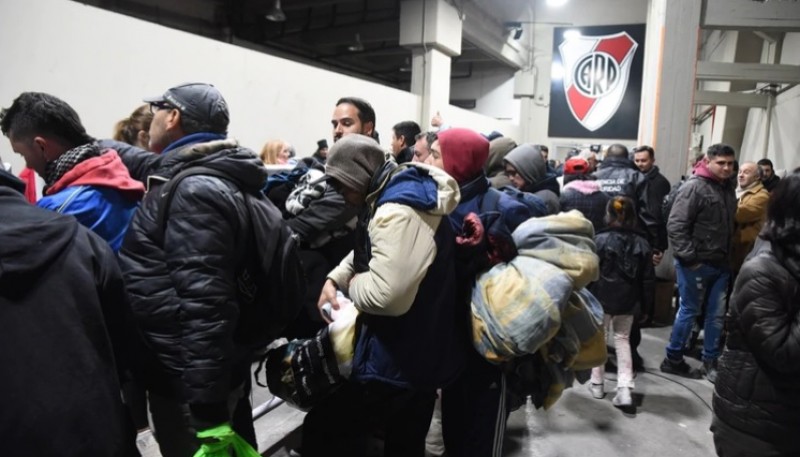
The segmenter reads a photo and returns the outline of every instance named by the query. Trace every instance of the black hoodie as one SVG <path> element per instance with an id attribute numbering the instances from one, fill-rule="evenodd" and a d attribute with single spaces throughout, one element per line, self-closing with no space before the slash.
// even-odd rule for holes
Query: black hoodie
<path id="1" fill-rule="evenodd" d="M 6 173 L 0 173 L 0 255 L 0 321 L 4 325 L 0 337 L 0 365 L 5 375 L 0 377 L 0 389 L 5 395 L 0 408 L 0 428 L 3 432 L 3 447 L 7 455 L 48 455 L 71 456 L 98 455 L 135 455 L 135 430 L 128 426 L 127 414 L 121 402 L 116 360 L 122 361 L 123 310 L 125 306 L 124 288 L 116 259 L 106 242 L 79 224 L 74 217 L 61 215 L 30 205 L 19 191 L 19 180 Z"/>

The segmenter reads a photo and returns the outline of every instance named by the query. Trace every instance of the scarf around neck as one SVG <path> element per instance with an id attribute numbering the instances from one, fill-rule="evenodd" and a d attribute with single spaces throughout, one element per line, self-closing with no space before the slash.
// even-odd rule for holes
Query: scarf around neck
<path id="1" fill-rule="evenodd" d="M 57 158 L 46 165 L 44 180 L 45 180 L 45 190 L 57 182 L 57 181 L 78 164 L 90 158 L 101 156 L 101 149 L 96 143 L 92 142 L 77 147 L 67 151 Z"/>

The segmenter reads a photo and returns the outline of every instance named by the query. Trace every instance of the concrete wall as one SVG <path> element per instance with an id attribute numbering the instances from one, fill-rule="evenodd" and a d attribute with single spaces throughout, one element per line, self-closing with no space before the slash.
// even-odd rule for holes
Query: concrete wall
<path id="1" fill-rule="evenodd" d="M 451 84 L 450 99 L 476 99 L 476 107 L 473 112 L 498 119 L 508 120 L 515 124 L 519 124 L 520 114 L 520 100 L 514 100 L 514 72 L 510 70 L 493 70 L 489 71 L 476 71 L 469 79 L 452 79 Z"/>
<path id="2" fill-rule="evenodd" d="M 756 108 L 750 109 L 744 135 L 740 160 L 756 161 L 764 156 L 772 160 L 776 170 L 792 170 L 800 165 L 800 108 L 800 86 L 796 86 L 777 97 L 771 120 L 769 144 L 765 155 L 764 146 L 764 139 L 766 124 L 765 110 Z M 780 64 L 800 65 L 800 33 L 786 33 L 784 40 Z"/>
<path id="3" fill-rule="evenodd" d="M 99 137 L 110 137 L 115 123 L 140 104 L 142 97 L 159 94 L 169 87 L 187 81 L 210 82 L 218 87 L 228 102 L 231 112 L 230 135 L 249 147 L 259 150 L 268 139 L 282 138 L 293 144 L 300 156 L 311 155 L 321 137 L 331 141 L 330 117 L 337 99 L 343 96 L 359 96 L 371 102 L 377 112 L 377 129 L 385 146 L 389 144 L 392 124 L 404 120 L 418 120 L 420 100 L 413 94 L 179 31 L 67 0 L 1 0 L 0 5 L 0 41 L 3 45 L 3 70 L 0 74 L 0 107 L 8 107 L 19 93 L 26 91 L 48 92 L 65 100 L 76 109 L 90 134 Z M 502 130 L 518 133 L 516 126 L 447 106 L 442 109 L 448 113 L 448 121 L 481 131 Z M 0 157 L 18 172 L 24 164 L 20 156 L 12 152 L 9 143 L 3 137 L 0 141 Z"/>

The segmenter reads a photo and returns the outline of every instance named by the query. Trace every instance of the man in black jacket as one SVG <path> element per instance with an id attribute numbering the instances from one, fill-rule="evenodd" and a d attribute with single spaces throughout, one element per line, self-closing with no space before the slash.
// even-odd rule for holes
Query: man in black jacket
<path id="1" fill-rule="evenodd" d="M 321 320 L 316 305 L 328 272 L 342 260 L 354 247 L 354 231 L 358 209 L 346 203 L 343 197 L 330 186 L 326 186 L 323 194 L 318 198 L 309 200 L 307 207 L 286 221 L 299 243 L 300 255 L 308 282 L 303 318 L 298 320 L 289 331 L 291 337 L 303 338 L 313 336 L 325 323 Z M 373 107 L 365 100 L 354 97 L 343 97 L 337 101 L 331 120 L 333 140 L 334 144 L 346 135 L 358 134 L 376 138 L 375 127 L 376 117 Z"/>
<path id="2" fill-rule="evenodd" d="M 404 121 L 394 125 L 392 129 L 391 147 L 393 156 L 398 164 L 402 164 L 407 162 L 411 162 L 415 155 L 414 145 L 415 147 L 416 137 L 421 131 L 419 125 L 413 121 Z"/>
<path id="3" fill-rule="evenodd" d="M 257 262 L 253 249 L 249 249 L 246 223 L 249 219 L 243 192 L 258 192 L 265 184 L 266 170 L 253 152 L 226 138 L 229 116 L 227 104 L 217 89 L 208 84 L 193 83 L 172 87 L 161 96 L 146 99 L 155 115 L 150 128 L 150 147 L 154 153 L 133 149 L 122 150 L 123 160 L 134 178 L 149 184 L 149 191 L 132 221 L 120 253 L 120 260 L 137 326 L 142 338 L 144 358 L 140 360 L 139 373 L 148 390 L 153 423 L 162 454 L 166 457 L 191 455 L 200 447 L 195 432 L 231 422 L 234 430 L 255 446 L 255 439 L 248 396 L 251 353 L 241 342 L 243 335 L 238 320 L 245 320 L 243 299 L 239 293 L 243 270 Z M 195 166 L 209 167 L 238 178 L 241 183 L 206 175 L 189 176 L 171 190 L 172 198 L 164 226 L 159 226 L 158 217 L 162 185 L 180 171 Z"/>
<path id="4" fill-rule="evenodd" d="M 659 167 L 655 165 L 655 153 L 652 147 L 648 146 L 639 146 L 633 150 L 634 154 L 634 163 L 642 174 L 644 174 L 646 186 L 646 199 L 648 212 L 657 222 L 658 241 L 656 244 L 661 250 L 667 247 L 666 222 L 661 216 L 661 208 L 664 197 L 669 193 L 671 187 L 669 181 L 659 172 Z M 660 256 L 658 260 L 660 263 Z"/>
<path id="5" fill-rule="evenodd" d="M 647 232 L 648 240 L 653 248 L 662 251 L 666 249 L 666 238 L 660 240 L 658 236 L 658 221 L 649 209 L 647 198 L 648 194 L 648 184 L 646 178 L 629 159 L 627 147 L 621 144 L 613 144 L 607 149 L 605 157 L 594 174 L 603 191 L 610 197 L 617 196 L 626 196 L 632 199 L 636 204 L 640 227 Z"/>
<path id="6" fill-rule="evenodd" d="M 775 175 L 773 164 L 771 160 L 766 158 L 763 158 L 756 163 L 761 171 L 761 176 L 762 183 L 766 189 L 770 192 L 775 188 L 780 180 L 779 176 Z"/>
<path id="7" fill-rule="evenodd" d="M 729 145 L 716 144 L 709 147 L 705 158 L 695 167 L 694 174 L 682 186 L 675 199 L 667 224 L 669 239 L 674 251 L 680 303 L 661 371 L 691 378 L 699 378 L 701 374 L 686 363 L 683 354 L 697 316 L 704 312 L 704 345 L 702 355 L 706 377 L 713 383 L 716 378 L 716 361 L 720 353 L 719 343 L 725 309 L 725 297 L 730 277 L 730 256 L 737 203 L 731 178 L 736 153 Z"/>
<path id="8" fill-rule="evenodd" d="M 121 400 L 119 374 L 123 372 L 127 359 L 124 334 L 125 290 L 115 256 L 105 241 L 78 223 L 75 218 L 33 206 L 23 198 L 24 183 L 0 168 L 0 229 L 0 322 L 4 323 L 0 337 L 0 365 L 5 370 L 0 382 L 4 398 L 0 412 L 0 428 L 3 432 L 3 446 L 5 455 L 114 456 L 138 455 L 135 444 L 135 431 Z"/>

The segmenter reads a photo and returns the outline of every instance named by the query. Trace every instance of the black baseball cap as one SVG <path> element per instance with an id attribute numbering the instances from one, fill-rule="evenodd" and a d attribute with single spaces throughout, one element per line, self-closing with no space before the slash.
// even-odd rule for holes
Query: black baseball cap
<path id="1" fill-rule="evenodd" d="M 213 85 L 204 83 L 186 83 L 168 89 L 163 95 L 146 98 L 142 101 L 151 104 L 166 103 L 179 110 L 182 114 L 207 125 L 216 133 L 226 133 L 229 122 L 229 113 L 227 103 L 220 93 Z"/>

